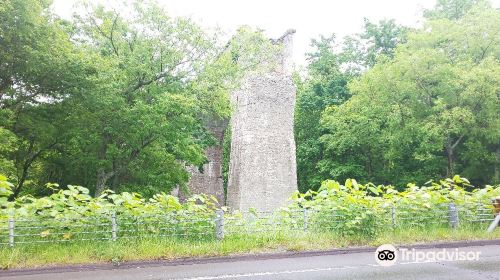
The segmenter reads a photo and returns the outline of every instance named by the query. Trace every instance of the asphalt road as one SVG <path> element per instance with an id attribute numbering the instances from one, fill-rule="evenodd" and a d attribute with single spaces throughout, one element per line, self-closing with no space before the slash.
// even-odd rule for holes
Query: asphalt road
<path id="1" fill-rule="evenodd" d="M 500 245 L 489 245 L 485 246 L 465 247 L 458 248 L 459 251 L 472 252 L 480 252 L 479 259 L 474 261 L 455 261 L 421 262 L 403 260 L 399 253 L 397 263 L 389 267 L 384 267 L 377 264 L 374 252 L 353 253 L 329 255 L 271 259 L 228 261 L 198 264 L 188 264 L 100 270 L 90 270 L 67 272 L 55 272 L 19 275 L 0 275 L 0 280 L 6 279 L 13 280 L 63 280 L 72 279 L 76 280 L 91 279 L 98 280 L 102 279 L 111 280 L 145 279 L 152 280 L 177 279 L 189 280 L 248 279 L 308 279 L 368 279 L 372 280 L 383 279 L 451 279 L 455 280 L 464 279 L 500 279 Z M 437 251 L 442 249 L 421 249 L 425 252 Z M 452 252 L 456 249 L 447 248 L 448 252 Z"/>

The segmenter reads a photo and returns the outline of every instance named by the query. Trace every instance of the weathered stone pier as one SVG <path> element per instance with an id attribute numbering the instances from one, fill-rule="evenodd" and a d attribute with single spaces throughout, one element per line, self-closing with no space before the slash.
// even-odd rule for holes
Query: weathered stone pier
<path id="1" fill-rule="evenodd" d="M 296 89 L 291 76 L 292 63 L 291 59 L 293 29 L 273 42 L 282 45 L 281 52 L 272 63 L 272 70 L 263 74 L 254 74 L 246 77 L 240 90 L 234 91 L 231 96 L 232 103 L 235 108 L 231 120 L 231 127 L 232 131 L 229 180 L 227 198 L 227 205 L 231 208 L 245 211 L 251 208 L 266 211 L 273 210 L 284 205 L 291 194 L 297 189 L 295 144 L 293 130 Z"/>
<path id="2" fill-rule="evenodd" d="M 231 137 L 230 170 L 226 204 L 231 208 L 244 211 L 253 208 L 263 211 L 271 211 L 285 205 L 290 195 L 297 190 L 296 157 L 293 127 L 296 89 L 291 76 L 292 65 L 292 38 L 295 31 L 290 29 L 281 38 L 271 41 L 281 46 L 279 55 L 275 56 L 274 61 L 269 61 L 270 70 L 259 74 L 249 74 L 244 80 L 240 89 L 231 93 L 231 100 L 234 110 L 230 121 L 232 130 Z M 207 127 L 218 140 L 218 144 L 205 150 L 208 161 L 203 167 L 203 173 L 194 167 L 187 168 L 191 175 L 189 187 L 191 193 L 204 193 L 214 195 L 220 202 L 224 202 L 224 198 L 222 174 L 222 147 L 224 131 L 227 124 L 223 121 L 209 121 Z"/>

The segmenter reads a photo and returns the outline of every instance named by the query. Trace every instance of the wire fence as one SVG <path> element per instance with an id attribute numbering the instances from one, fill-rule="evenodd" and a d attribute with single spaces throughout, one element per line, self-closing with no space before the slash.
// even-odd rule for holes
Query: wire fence
<path id="1" fill-rule="evenodd" d="M 391 229 L 407 229 L 437 227 L 455 229 L 463 227 L 485 228 L 494 220 L 495 205 L 478 203 L 457 205 L 450 203 L 427 207 L 412 205 L 392 205 L 378 208 L 356 205 L 332 208 L 282 210 L 271 212 L 256 211 L 225 213 L 221 210 L 198 216 L 193 214 L 172 212 L 159 215 L 136 215 L 113 213 L 106 215 L 59 219 L 42 217 L 29 219 L 13 218 L 0 220 L 0 246 L 14 246 L 18 244 L 87 241 L 111 241 L 142 238 L 195 238 L 220 240 L 232 235 L 249 235 L 259 233 L 294 232 L 323 232 L 341 235 L 376 235 Z"/>

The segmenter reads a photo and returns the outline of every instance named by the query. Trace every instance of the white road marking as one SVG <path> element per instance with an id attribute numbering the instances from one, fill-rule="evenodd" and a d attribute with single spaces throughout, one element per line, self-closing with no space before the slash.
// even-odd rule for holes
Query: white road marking
<path id="1" fill-rule="evenodd" d="M 405 262 L 395 263 L 398 264 L 404 265 L 411 264 L 416 264 L 431 263 L 439 263 L 436 261 L 424 260 L 426 261 L 419 261 Z"/>
<path id="2" fill-rule="evenodd" d="M 329 271 L 338 270 L 351 269 L 363 267 L 367 266 L 356 266 L 358 267 L 350 266 L 344 266 L 342 267 L 315 268 L 310 269 L 294 270 L 279 271 L 269 272 L 257 272 L 253 273 L 233 274 L 229 274 L 213 276 L 202 276 L 198 277 L 180 278 L 176 278 L 171 280 L 213 280 L 220 279 L 241 278 L 259 276 L 266 276 L 273 275 L 288 274 L 299 273 L 316 272 Z M 379 265 L 374 265 L 377 266 Z"/>
<path id="3" fill-rule="evenodd" d="M 328 271 L 341 270 L 362 268 L 371 267 L 382 267 L 377 264 L 365 264 L 367 265 L 353 266 L 330 267 L 324 268 L 316 268 L 297 270 L 274 271 L 270 272 L 256 272 L 252 273 L 232 274 L 227 274 L 212 276 L 204 276 L 181 278 L 174 278 L 169 280 L 210 280 L 225 279 L 244 278 L 258 276 L 264 276 L 277 275 L 299 273 L 317 272 Z M 399 265 L 424 264 L 427 263 L 438 263 L 440 262 L 425 260 L 427 261 L 397 262 L 393 267 Z M 455 262 L 450 260 L 449 262 Z"/>

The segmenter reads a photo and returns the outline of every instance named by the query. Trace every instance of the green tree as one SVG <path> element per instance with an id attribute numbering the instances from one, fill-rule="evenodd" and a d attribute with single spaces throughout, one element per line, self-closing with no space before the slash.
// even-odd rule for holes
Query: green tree
<path id="1" fill-rule="evenodd" d="M 63 22 L 50 12 L 50 1 L 33 1 L 5 0 L 1 4 L 0 63 L 0 88 L 1 126 L 0 167 L 15 183 L 13 197 L 23 191 L 41 195 L 45 190 L 39 186 L 46 182 L 91 186 L 97 195 L 107 187 L 117 190 L 131 189 L 149 192 L 168 191 L 172 186 L 185 184 L 189 177 L 183 166 L 201 164 L 205 159 L 202 149 L 212 142 L 212 136 L 203 126 L 203 119 L 210 117 L 228 118 L 230 111 L 228 92 L 237 85 L 244 72 L 257 70 L 259 63 L 275 53 L 276 48 L 257 31 L 242 27 L 236 36 L 228 42 L 221 40 L 222 36 L 219 32 L 210 32 L 188 19 L 171 17 L 154 2 L 125 2 L 119 11 L 102 7 L 84 4 L 72 20 Z"/>
<path id="2" fill-rule="evenodd" d="M 384 19 L 375 24 L 366 18 L 364 20 L 364 28 L 362 33 L 351 36 L 347 36 L 344 40 L 343 54 L 345 63 L 353 70 L 358 73 L 366 69 L 373 67 L 374 65 L 380 57 L 387 57 L 392 58 L 397 45 L 405 42 L 409 28 L 396 24 L 394 19 Z"/>
<path id="3" fill-rule="evenodd" d="M 59 120 L 64 115 L 61 103 L 67 97 L 82 93 L 83 89 L 91 82 L 86 78 L 95 71 L 86 56 L 72 44 L 66 31 L 66 24 L 50 13 L 49 9 L 50 1 L 30 0 L 26 1 L 14 0 L 2 0 L 0 6 L 0 107 L 1 111 L 0 128 L 0 151 L 2 166 L 9 170 L 3 170 L 15 184 L 13 189 L 15 197 L 23 188 L 31 170 L 59 141 Z"/>
<path id="4" fill-rule="evenodd" d="M 320 123 L 321 115 L 326 108 L 333 105 L 340 105 L 349 99 L 351 95 L 347 85 L 350 80 L 359 75 L 368 68 L 372 67 L 377 60 L 383 57 L 392 57 L 396 46 L 406 39 L 406 28 L 396 25 L 394 20 L 383 20 L 376 24 L 365 19 L 364 32 L 344 38 L 344 42 L 340 44 L 336 43 L 334 36 L 328 37 L 321 36 L 318 40 L 312 40 L 313 52 L 308 54 L 309 63 L 307 77 L 303 80 L 297 77 L 298 93 L 295 117 L 295 136 L 297 144 L 297 169 L 299 190 L 305 191 L 319 187 L 322 180 L 344 173 L 348 169 L 352 171 L 361 170 L 357 164 L 352 165 L 346 162 L 341 166 L 332 166 L 332 158 L 323 158 L 330 155 L 324 153 L 325 146 L 320 139 L 325 132 Z M 357 178 L 361 175 L 360 172 L 351 172 L 352 176 Z"/>
<path id="5" fill-rule="evenodd" d="M 184 185 L 189 178 L 184 165 L 201 165 L 205 160 L 203 148 L 210 143 L 211 137 L 203 126 L 203 119 L 209 117 L 224 118 L 230 115 L 228 92 L 237 85 L 243 72 L 259 63 L 249 53 L 258 52 L 269 46 L 260 34 L 244 28 L 228 43 L 222 43 L 218 34 L 207 33 L 199 26 L 187 19 L 169 17 L 163 9 L 154 3 L 144 4 L 136 1 L 131 8 L 128 16 L 100 7 L 88 7 L 89 12 L 76 18 L 76 29 L 81 31 L 76 35 L 88 49 L 94 49 L 100 65 L 99 87 L 80 103 L 80 112 L 72 123 L 78 123 L 78 129 L 68 136 L 75 144 L 66 162 L 73 162 L 72 169 L 87 173 L 92 180 L 87 181 L 89 185 L 95 184 L 95 193 L 100 194 L 107 185 L 116 190 L 119 185 L 155 186 L 157 190 L 168 190 L 176 185 Z M 236 62 L 234 54 L 240 55 Z"/>
<path id="6" fill-rule="evenodd" d="M 322 180 L 324 180 L 316 167 L 317 163 L 322 157 L 323 149 L 319 139 L 322 133 L 319 123 L 322 111 L 328 106 L 334 104 L 339 105 L 349 98 L 349 93 L 347 89 L 347 83 L 350 78 L 349 74 L 345 73 L 341 70 L 342 60 L 341 55 L 335 53 L 335 38 L 332 36 L 328 38 L 322 37 L 318 40 L 313 40 L 312 45 L 316 50 L 308 55 L 309 64 L 308 69 L 309 76 L 307 80 L 303 81 L 296 77 L 296 83 L 298 86 L 298 95 L 295 116 L 295 136 L 297 144 L 297 167 L 298 183 L 300 191 L 305 191 L 319 185 Z"/>
<path id="7" fill-rule="evenodd" d="M 435 6 L 431 9 L 424 11 L 424 16 L 430 19 L 437 19 L 444 18 L 452 20 L 456 20 L 462 17 L 470 10 L 475 7 L 479 6 L 488 7 L 490 6 L 489 1 L 485 0 L 438 0 Z"/>
<path id="8" fill-rule="evenodd" d="M 393 60 L 387 59 L 378 63 L 350 86 L 353 97 L 343 105 L 327 109 L 322 119 L 324 127 L 329 132 L 321 138 L 332 159 L 323 163 L 332 174 L 342 178 L 353 176 L 357 166 L 362 168 L 361 178 L 380 183 L 386 182 L 399 183 L 412 180 L 421 182 L 429 178 L 448 177 L 458 173 L 468 176 L 476 183 L 483 184 L 495 180 L 494 175 L 499 163 L 495 158 L 499 142 L 499 121 L 500 107 L 498 95 L 499 84 L 499 12 L 493 9 L 476 8 L 458 20 L 441 19 L 432 21 L 422 30 L 411 34 L 407 43 L 398 47 Z M 347 165 L 353 167 L 345 170 Z"/>

